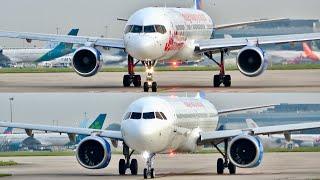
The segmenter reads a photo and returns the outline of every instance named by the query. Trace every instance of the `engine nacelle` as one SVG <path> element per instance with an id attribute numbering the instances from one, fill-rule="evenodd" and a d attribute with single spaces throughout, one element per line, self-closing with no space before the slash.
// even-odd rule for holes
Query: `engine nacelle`
<path id="1" fill-rule="evenodd" d="M 243 168 L 251 168 L 256 167 L 261 163 L 263 156 L 263 146 L 260 139 L 257 137 L 246 135 L 241 135 L 232 139 L 228 147 L 228 156 L 231 162 L 238 167 Z"/>
<path id="2" fill-rule="evenodd" d="M 240 51 L 237 57 L 237 65 L 240 72 L 246 76 L 251 77 L 255 77 L 260 75 L 267 69 L 268 65 L 268 61 L 263 50 L 258 47 L 254 46 L 247 46 L 240 50 Z"/>
<path id="3" fill-rule="evenodd" d="M 111 159 L 111 151 L 110 144 L 103 138 L 95 136 L 89 136 L 82 140 L 79 144 L 76 151 L 76 157 L 81 166 L 82 166 L 88 169 L 101 169 L 107 167 Z"/>
<path id="4" fill-rule="evenodd" d="M 76 50 L 72 59 L 72 63 L 73 67 L 77 74 L 84 77 L 89 77 L 94 75 L 97 74 L 100 69 L 102 65 L 101 55 L 100 51 L 92 47 L 82 47 Z"/>

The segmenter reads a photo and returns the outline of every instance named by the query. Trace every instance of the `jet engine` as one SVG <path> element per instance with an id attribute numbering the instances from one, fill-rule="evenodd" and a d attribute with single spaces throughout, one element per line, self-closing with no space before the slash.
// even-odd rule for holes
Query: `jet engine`
<path id="1" fill-rule="evenodd" d="M 238 167 L 243 168 L 252 168 L 257 166 L 261 163 L 263 155 L 263 146 L 260 139 L 257 137 L 246 135 L 241 135 L 232 139 L 228 147 L 228 156 L 231 162 Z"/>
<path id="2" fill-rule="evenodd" d="M 250 77 L 255 77 L 260 75 L 267 69 L 268 65 L 268 61 L 263 50 L 258 47 L 254 46 L 247 46 L 243 48 L 242 48 L 238 54 L 237 59 L 237 64 L 238 68 L 243 75 Z"/>
<path id="3" fill-rule="evenodd" d="M 76 151 L 76 157 L 81 166 L 82 166 L 88 169 L 101 169 L 107 167 L 111 159 L 111 151 L 110 144 L 103 138 L 95 136 L 89 136 L 82 140 L 79 144 Z"/>
<path id="4" fill-rule="evenodd" d="M 100 69 L 102 65 L 101 55 L 100 51 L 92 47 L 81 47 L 75 51 L 72 61 L 72 63 L 73 67 L 77 74 L 84 77 L 89 77 L 95 75 Z"/>

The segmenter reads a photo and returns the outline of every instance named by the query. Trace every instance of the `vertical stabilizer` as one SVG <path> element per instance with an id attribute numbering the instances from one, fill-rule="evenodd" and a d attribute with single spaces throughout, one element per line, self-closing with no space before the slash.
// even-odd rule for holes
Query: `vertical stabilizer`
<path id="1" fill-rule="evenodd" d="M 203 0 L 194 0 L 194 8 L 200 10 L 202 10 L 204 5 L 203 4 Z"/>

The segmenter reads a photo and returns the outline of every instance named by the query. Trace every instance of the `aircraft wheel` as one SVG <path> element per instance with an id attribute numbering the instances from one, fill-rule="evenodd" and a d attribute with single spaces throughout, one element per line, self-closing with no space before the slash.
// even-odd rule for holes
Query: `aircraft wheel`
<path id="1" fill-rule="evenodd" d="M 132 175 L 137 175 L 138 169 L 138 163 L 136 159 L 132 159 L 131 162 L 130 166 L 130 170 Z"/>
<path id="2" fill-rule="evenodd" d="M 148 174 L 147 169 L 146 167 L 143 172 L 144 176 L 144 179 L 147 179 L 148 178 Z"/>
<path id="3" fill-rule="evenodd" d="M 149 91 L 149 87 L 148 82 L 144 82 L 144 88 L 143 86 L 144 92 L 148 92 Z"/>
<path id="4" fill-rule="evenodd" d="M 214 75 L 213 82 L 213 86 L 215 87 L 219 87 L 221 83 L 220 80 L 220 75 Z"/>
<path id="5" fill-rule="evenodd" d="M 230 162 L 229 161 L 228 167 L 230 175 L 231 174 L 235 174 L 236 172 L 236 166 Z"/>
<path id="6" fill-rule="evenodd" d="M 125 87 L 129 87 L 131 83 L 131 79 L 130 75 L 124 75 L 123 78 L 123 86 Z"/>
<path id="7" fill-rule="evenodd" d="M 231 76 L 229 75 L 225 75 L 223 79 L 223 83 L 225 87 L 230 87 L 231 85 Z"/>
<path id="8" fill-rule="evenodd" d="M 150 175 L 151 179 L 155 178 L 155 172 L 154 168 L 151 168 Z"/>
<path id="9" fill-rule="evenodd" d="M 152 82 L 152 92 L 157 92 L 157 83 L 156 82 Z"/>
<path id="10" fill-rule="evenodd" d="M 219 158 L 217 161 L 217 174 L 223 174 L 224 168 L 224 163 L 222 158 Z"/>
<path id="11" fill-rule="evenodd" d="M 134 87 L 141 87 L 141 76 L 140 75 L 136 75 L 133 77 L 133 81 Z"/>
<path id="12" fill-rule="evenodd" d="M 125 175 L 126 169 L 126 163 L 124 159 L 120 159 L 119 162 L 119 174 L 121 175 Z"/>

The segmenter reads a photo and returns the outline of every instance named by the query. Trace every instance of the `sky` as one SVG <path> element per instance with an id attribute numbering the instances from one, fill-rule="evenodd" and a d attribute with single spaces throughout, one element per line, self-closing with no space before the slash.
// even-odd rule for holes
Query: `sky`
<path id="1" fill-rule="evenodd" d="M 56 33 L 58 28 L 58 33 L 67 33 L 71 28 L 76 27 L 80 28 L 80 35 L 98 36 L 105 35 L 118 38 L 121 37 L 125 22 L 118 22 L 116 17 L 127 18 L 138 9 L 151 6 L 159 6 L 192 7 L 192 0 L 98 0 L 1 0 L 0 23 L 0 30 L 24 31 L 31 32 Z M 312 19 L 320 19 L 319 9 L 320 5 L 320 0 L 240 0 L 205 0 L 205 10 L 214 20 L 218 24 L 237 22 L 265 18 L 277 18 Z M 0 39 L 0 46 L 6 47 L 25 46 L 26 44 L 20 40 L 10 41 L 4 39 Z"/>
<path id="2" fill-rule="evenodd" d="M 10 121 L 10 109 L 9 98 L 13 96 L 13 122 L 28 123 L 43 124 L 52 125 L 53 123 L 65 126 L 78 126 L 80 121 L 84 119 L 86 112 L 86 117 L 92 120 L 101 113 L 107 113 L 107 124 L 114 122 L 120 122 L 123 114 L 131 103 L 135 100 L 146 95 L 143 93 L 0 93 L 0 121 Z M 215 105 L 218 110 L 244 107 L 262 105 L 285 103 L 296 103 L 300 104 L 309 103 L 314 103 L 318 104 L 320 101 L 320 93 L 307 93 L 303 94 L 289 93 L 211 93 L 207 95 L 208 100 Z M 160 94 L 163 96 L 175 95 L 182 96 L 194 97 L 196 93 L 179 93 L 177 94 Z"/>

